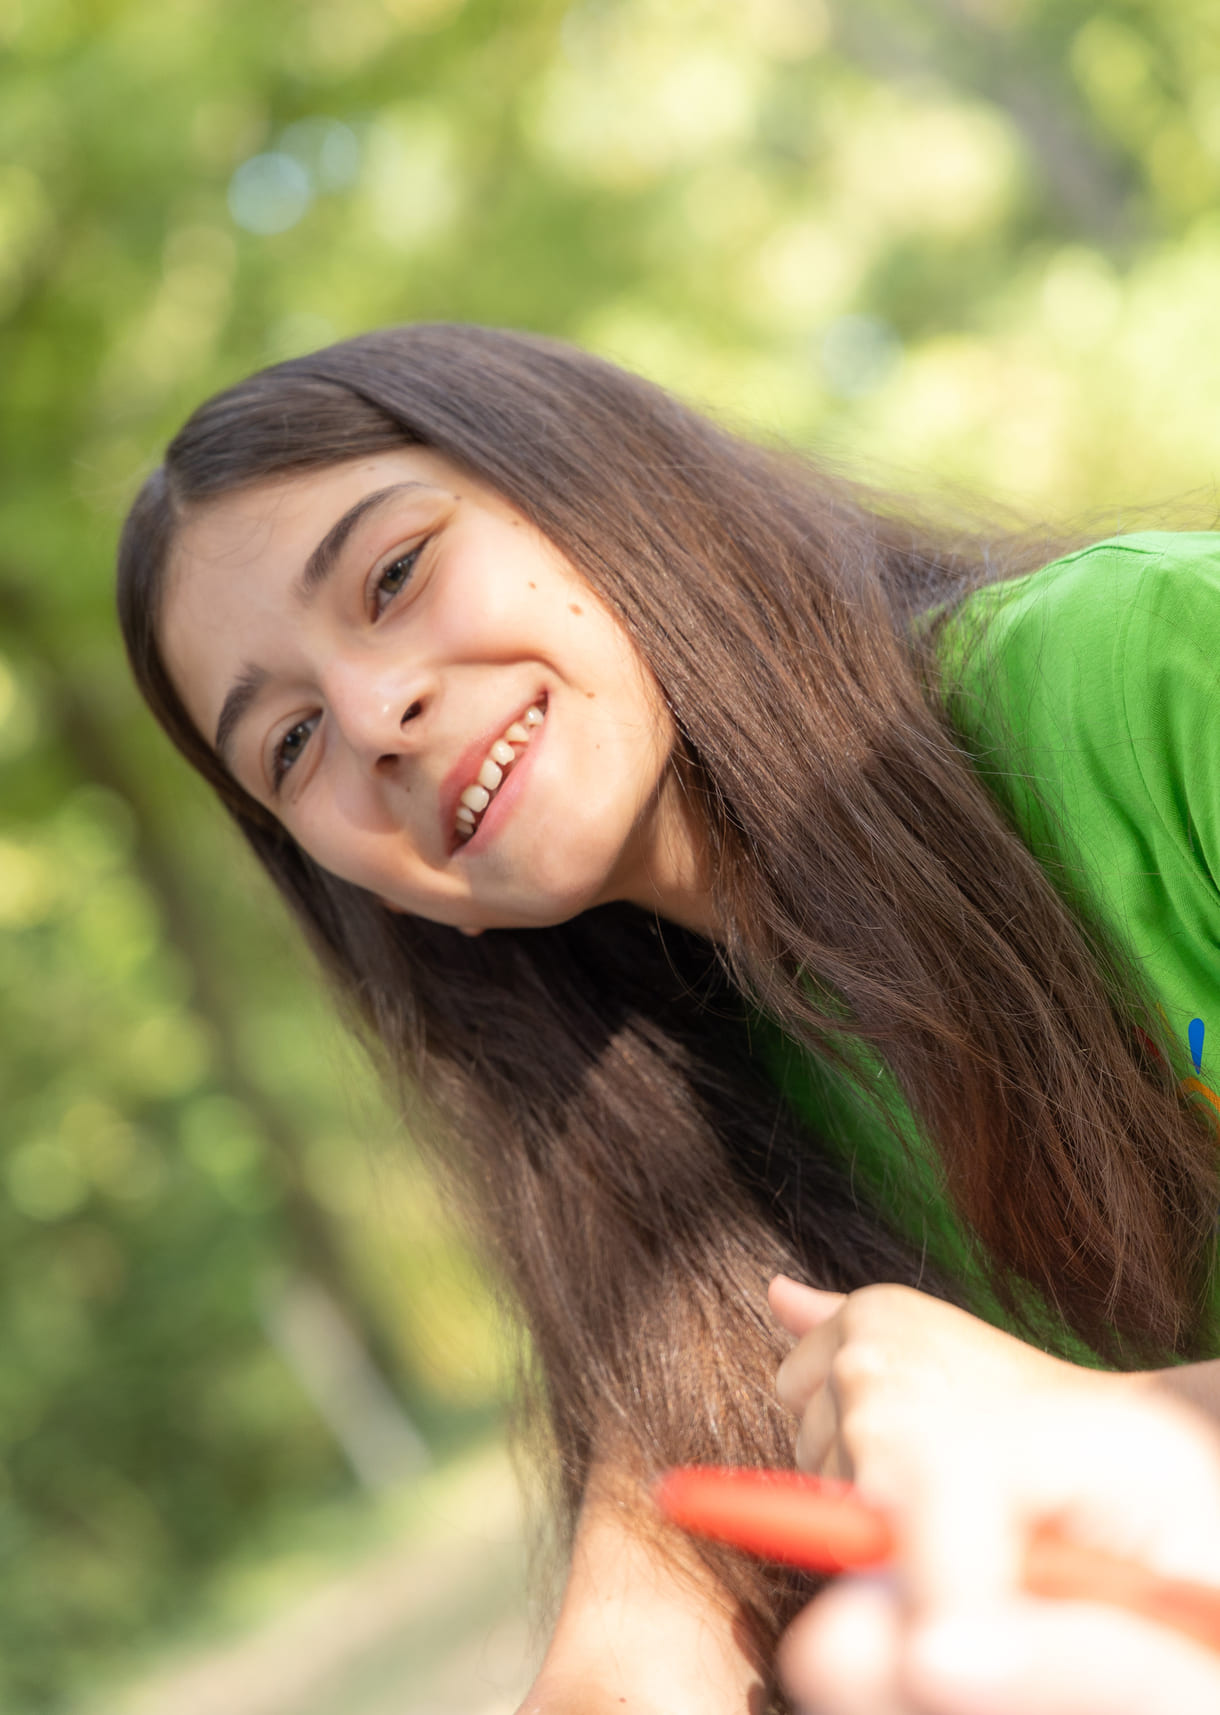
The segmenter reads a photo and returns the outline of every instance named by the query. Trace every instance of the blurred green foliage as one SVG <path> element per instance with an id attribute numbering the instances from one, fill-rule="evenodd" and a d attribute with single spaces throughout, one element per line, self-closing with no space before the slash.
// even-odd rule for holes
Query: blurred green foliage
<path id="1" fill-rule="evenodd" d="M 436 1445 L 500 1385 L 495 1330 L 461 1251 L 361 1063 L 337 1033 L 279 914 L 220 820 L 133 703 L 111 623 L 109 560 L 122 507 L 168 435 L 199 396 L 264 362 L 391 319 L 483 320 L 558 332 L 640 369 L 749 429 L 990 490 L 1040 514 L 1135 505 L 1214 487 L 1220 422 L 1220 13 L 1204 0 L 376 0 L 0 0 L 0 1284 L 0 1710 L 51 1711 L 192 1603 L 203 1581 L 270 1522 L 353 1484 L 336 1442 L 266 1330 L 277 1281 L 318 1282 Z"/>

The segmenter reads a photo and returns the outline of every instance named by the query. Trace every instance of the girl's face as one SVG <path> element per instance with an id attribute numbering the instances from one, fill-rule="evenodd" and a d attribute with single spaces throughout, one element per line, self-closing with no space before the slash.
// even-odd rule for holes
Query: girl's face
<path id="1" fill-rule="evenodd" d="M 195 512 L 180 533 L 167 584 L 162 641 L 168 667 L 192 718 L 240 784 L 272 812 L 318 864 L 400 909 L 468 930 L 554 924 L 598 903 L 623 898 L 664 909 L 669 893 L 688 884 L 697 866 L 669 761 L 674 730 L 658 689 L 619 624 L 558 551 L 498 497 L 426 449 L 405 448 L 233 493 Z"/>

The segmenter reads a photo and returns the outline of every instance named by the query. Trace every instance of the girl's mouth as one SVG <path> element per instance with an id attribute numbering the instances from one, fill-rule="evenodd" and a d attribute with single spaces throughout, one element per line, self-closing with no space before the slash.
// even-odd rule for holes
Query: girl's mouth
<path id="1" fill-rule="evenodd" d="M 509 725 L 503 734 L 492 744 L 478 769 L 474 780 L 460 794 L 455 819 L 454 837 L 458 848 L 472 838 L 490 804 L 518 758 L 522 754 L 545 719 L 545 699 L 540 699 Z"/>

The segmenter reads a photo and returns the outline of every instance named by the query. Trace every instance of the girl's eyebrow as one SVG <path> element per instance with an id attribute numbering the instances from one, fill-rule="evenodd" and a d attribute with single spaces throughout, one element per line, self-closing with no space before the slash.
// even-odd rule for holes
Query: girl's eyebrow
<path id="1" fill-rule="evenodd" d="M 308 557 L 301 575 L 294 588 L 294 595 L 304 606 L 308 604 L 333 571 L 341 552 L 352 532 L 363 519 L 406 491 L 430 487 L 425 483 L 413 480 L 400 482 L 366 494 L 354 503 L 330 528 Z"/>
<path id="2" fill-rule="evenodd" d="M 231 773 L 232 763 L 228 751 L 234 730 L 270 677 L 263 669 L 247 665 L 229 689 L 219 715 L 214 741 L 214 749 Z"/>

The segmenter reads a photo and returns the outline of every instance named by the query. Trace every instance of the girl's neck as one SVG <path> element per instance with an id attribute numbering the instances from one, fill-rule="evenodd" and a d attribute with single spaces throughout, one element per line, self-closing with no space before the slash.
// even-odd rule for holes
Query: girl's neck
<path id="1" fill-rule="evenodd" d="M 684 795 L 673 780 L 663 790 L 654 812 L 654 833 L 648 844 L 647 862 L 643 863 L 623 894 L 628 901 L 678 926 L 715 941 L 722 936 L 710 882 L 710 868 L 702 839 Z"/>

